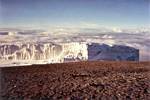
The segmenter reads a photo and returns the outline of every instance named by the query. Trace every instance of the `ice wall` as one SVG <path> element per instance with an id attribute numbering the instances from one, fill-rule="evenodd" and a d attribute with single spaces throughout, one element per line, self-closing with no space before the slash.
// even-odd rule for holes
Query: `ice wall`
<path id="1" fill-rule="evenodd" d="M 14 44 L 8 43 L 10 44 L 0 44 L 0 62 L 4 62 L 4 60 L 7 64 L 9 61 L 13 61 L 16 62 L 20 64 L 35 64 L 40 63 L 38 64 L 49 63 L 56 63 L 74 61 L 93 60 L 106 60 L 125 61 L 139 61 L 139 50 L 131 47 L 119 45 L 110 46 L 105 44 L 94 43 L 88 44 L 90 43 L 85 43 L 74 42 L 70 43 L 58 43 L 60 44 L 52 43 L 30 43 L 22 44 L 18 43 Z"/>
<path id="2" fill-rule="evenodd" d="M 63 43 L 59 44 L 49 43 L 29 43 L 27 44 L 1 44 L 0 47 L 0 59 L 11 60 L 46 60 L 50 62 L 48 63 L 55 62 L 63 62 L 65 60 L 74 59 L 83 60 L 87 59 L 87 45 L 83 43 Z"/>

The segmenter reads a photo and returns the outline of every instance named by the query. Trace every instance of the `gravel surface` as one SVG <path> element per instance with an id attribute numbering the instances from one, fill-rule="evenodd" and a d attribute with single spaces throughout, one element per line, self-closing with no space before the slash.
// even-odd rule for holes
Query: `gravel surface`
<path id="1" fill-rule="evenodd" d="M 2 96 L 1 100 L 150 100 L 150 62 L 114 62 L 100 61 L 98 62 L 78 62 L 58 64 L 41 65 L 23 66 L 14 67 L 0 68 L 1 72 L 1 85 L 2 87 L 1 92 L 1 96 Z"/>

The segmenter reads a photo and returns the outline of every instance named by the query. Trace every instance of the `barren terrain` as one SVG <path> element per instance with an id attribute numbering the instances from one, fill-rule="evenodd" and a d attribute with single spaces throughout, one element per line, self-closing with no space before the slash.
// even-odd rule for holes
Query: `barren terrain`
<path id="1" fill-rule="evenodd" d="M 150 74 L 149 76 L 150 70 L 150 62 L 121 62 L 101 61 L 95 62 L 82 62 L 64 63 L 60 64 L 38 65 L 26 66 L 10 67 L 0 68 L 1 72 L 1 92 L 2 100 L 63 100 L 100 100 L 129 100 L 133 99 L 144 100 L 150 100 Z"/>

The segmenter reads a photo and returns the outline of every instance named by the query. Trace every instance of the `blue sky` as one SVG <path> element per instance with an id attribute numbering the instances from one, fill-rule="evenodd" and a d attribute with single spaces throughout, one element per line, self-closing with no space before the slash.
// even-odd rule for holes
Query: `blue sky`
<path id="1" fill-rule="evenodd" d="M 128 28 L 133 27 L 145 27 L 149 25 L 150 10 L 149 6 L 150 4 L 150 0 L 0 0 L 0 27 L 39 27 L 43 28 L 44 27 L 53 27 L 58 26 L 71 27 L 69 26 L 76 27 L 82 27 L 86 26 L 90 27 L 120 27 L 124 28 L 124 27 Z"/>

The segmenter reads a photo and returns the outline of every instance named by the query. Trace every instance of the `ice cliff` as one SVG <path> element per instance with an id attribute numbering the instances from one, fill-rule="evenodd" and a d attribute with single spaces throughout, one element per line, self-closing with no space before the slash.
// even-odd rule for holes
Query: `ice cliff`
<path id="1" fill-rule="evenodd" d="M 87 59 L 87 46 L 85 44 L 81 43 L 64 43 L 60 44 L 48 43 L 30 43 L 26 44 L 1 44 L 0 47 L 0 59 L 9 60 L 44 60 L 50 62 L 48 63 L 55 62 L 64 62 L 64 60 L 75 59 L 73 60 L 78 59 L 83 60 Z"/>
<path id="2" fill-rule="evenodd" d="M 136 49 L 131 47 L 119 45 L 110 46 L 105 44 L 91 43 L 92 44 L 82 43 L 74 42 L 76 43 L 61 43 L 57 44 L 53 43 L 35 43 L 17 44 L 0 44 L 0 60 L 4 60 L 17 61 L 21 60 L 30 61 L 42 60 L 47 62 L 48 63 L 55 63 L 72 61 L 93 60 L 117 60 L 122 61 L 120 60 L 134 61 L 138 61 L 139 59 L 139 50 Z"/>

